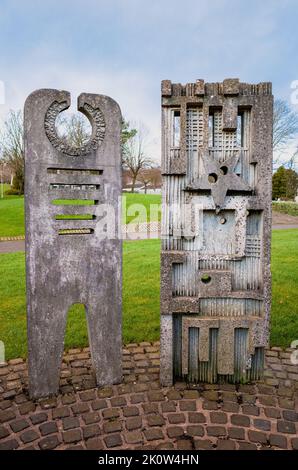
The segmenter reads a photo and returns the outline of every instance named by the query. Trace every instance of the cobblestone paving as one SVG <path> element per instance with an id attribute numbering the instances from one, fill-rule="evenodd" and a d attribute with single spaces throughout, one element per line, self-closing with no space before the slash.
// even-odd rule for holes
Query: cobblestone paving
<path id="1" fill-rule="evenodd" d="M 89 349 L 74 349 L 65 353 L 61 373 L 61 388 L 59 396 L 35 402 L 30 400 L 27 393 L 27 364 L 21 359 L 14 359 L 0 366 L 0 450 L 9 449 L 176 449 L 182 450 L 224 449 L 291 449 L 298 450 L 298 366 L 291 363 L 291 350 L 282 351 L 279 347 L 268 350 L 266 356 L 267 363 L 264 382 L 253 385 L 217 385 L 199 384 L 195 386 L 179 383 L 170 388 L 161 388 L 159 384 L 159 343 L 130 344 L 123 349 L 124 380 L 123 384 L 97 389 L 91 365 Z"/>

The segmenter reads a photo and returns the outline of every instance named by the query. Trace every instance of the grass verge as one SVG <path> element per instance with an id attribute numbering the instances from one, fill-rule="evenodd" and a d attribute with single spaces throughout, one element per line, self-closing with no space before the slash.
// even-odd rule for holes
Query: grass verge
<path id="1" fill-rule="evenodd" d="M 160 244 L 159 239 L 133 242 L 123 242 L 123 343 L 134 342 L 139 342 L 143 340 L 154 341 L 159 338 L 159 262 Z M 25 357 L 27 353 L 25 287 L 25 256 L 23 252 L 0 254 L 0 340 L 4 341 L 7 359 L 18 357 Z M 88 346 L 88 337 L 86 324 L 85 311 L 83 305 L 74 305 L 69 309 L 65 340 L 65 348 Z"/>
<path id="2" fill-rule="evenodd" d="M 160 221 L 161 213 L 158 209 L 161 201 L 161 197 L 160 195 L 124 193 L 122 197 L 122 223 L 154 221 Z M 24 235 L 24 196 L 7 196 L 0 200 L 0 237 L 8 237 Z M 75 205 L 81 205 L 82 201 L 79 200 L 75 200 L 71 202 Z M 63 202 L 58 200 L 57 204 L 64 205 L 66 201 Z M 150 206 L 152 210 L 150 214 Z M 62 218 L 70 218 L 65 216 Z"/>
<path id="3" fill-rule="evenodd" d="M 144 241 L 124 242 L 123 252 L 123 343 L 159 340 L 159 298 L 160 240 L 146 240 Z M 273 293 L 271 332 L 271 346 L 289 347 L 293 340 L 298 339 L 298 292 L 297 288 L 298 270 L 298 229 L 273 231 L 272 252 L 272 295 Z M 5 342 L 7 359 L 26 356 L 27 349 L 26 342 L 25 285 L 24 253 L 0 254 L 0 339 Z M 86 321 L 83 307 L 76 305 L 69 310 L 65 342 L 65 348 L 82 347 L 88 344 Z"/>

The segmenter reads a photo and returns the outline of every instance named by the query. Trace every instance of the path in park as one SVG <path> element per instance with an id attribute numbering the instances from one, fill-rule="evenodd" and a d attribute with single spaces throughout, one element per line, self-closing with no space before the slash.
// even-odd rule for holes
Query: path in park
<path id="1" fill-rule="evenodd" d="M 1 241 L 0 244 L 0 253 L 10 253 L 14 252 L 23 251 L 25 250 L 25 241 L 23 240 L 19 240 L 15 241 Z"/>
<path id="2" fill-rule="evenodd" d="M 0 253 L 9 253 L 21 251 L 25 250 L 25 240 L 15 240 L 1 241 L 0 239 Z M 134 232 L 129 234 L 129 236 L 125 239 L 130 240 L 142 239 L 140 240 L 149 239 L 156 239 L 160 238 L 160 228 L 157 230 L 153 230 L 150 234 L 146 231 Z M 276 224 L 273 224 L 272 228 L 280 230 L 281 229 L 298 229 L 298 224 L 293 224 L 280 223 Z"/>
<path id="3" fill-rule="evenodd" d="M 297 225 L 298 223 L 298 217 L 296 216 L 291 215 L 279 212 L 273 210 L 272 213 L 272 221 L 273 225 Z"/>
<path id="4" fill-rule="evenodd" d="M 294 225 L 286 224 L 280 225 L 282 224 L 275 224 L 277 225 L 273 225 L 272 228 L 273 230 L 286 229 L 296 229 L 298 228 L 298 224 Z"/>

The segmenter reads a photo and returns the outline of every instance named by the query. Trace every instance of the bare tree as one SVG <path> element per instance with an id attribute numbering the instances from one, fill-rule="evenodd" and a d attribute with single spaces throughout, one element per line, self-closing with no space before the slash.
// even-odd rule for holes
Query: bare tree
<path id="1" fill-rule="evenodd" d="M 150 168 L 144 168 L 146 169 L 141 169 L 139 173 L 138 178 L 143 184 L 144 186 L 144 192 L 146 195 L 148 187 L 151 184 L 152 176 L 150 172 Z"/>
<path id="2" fill-rule="evenodd" d="M 7 163 L 13 175 L 13 190 L 20 194 L 24 193 L 24 156 L 23 133 L 23 117 L 21 111 L 10 110 L 0 135 L 0 158 L 3 163 Z M 71 114 L 69 115 L 62 113 L 58 117 L 56 123 L 57 132 L 60 137 L 66 140 L 68 144 L 77 147 L 83 146 L 89 140 L 91 132 L 91 125 L 85 117 L 80 113 Z M 136 129 L 130 129 L 129 123 L 123 120 L 122 127 L 122 133 L 121 137 L 123 146 L 127 145 L 131 137 L 136 134 Z"/>
<path id="3" fill-rule="evenodd" d="M 273 124 L 273 146 L 274 150 L 282 149 L 294 139 L 298 132 L 298 114 L 291 109 L 287 102 L 281 99 L 276 99 L 274 103 Z"/>
<path id="4" fill-rule="evenodd" d="M 62 113 L 58 115 L 56 122 L 56 127 L 58 131 L 59 136 L 67 141 L 68 144 L 75 147 L 79 147 L 85 145 L 88 141 L 90 137 L 92 130 L 91 124 L 88 122 L 88 118 L 84 117 L 83 113 L 79 113 L 67 114 Z M 137 133 L 136 129 L 130 128 L 130 123 L 124 119 L 122 120 L 121 139 L 121 144 L 123 148 L 129 140 L 132 137 Z"/>
<path id="5" fill-rule="evenodd" d="M 58 131 L 59 136 L 65 140 L 68 144 L 74 147 L 80 147 L 86 144 L 90 138 L 91 130 L 91 125 L 86 117 L 84 117 L 82 113 L 70 114 L 69 116 L 62 113 L 57 117 L 56 123 L 56 127 Z"/>
<path id="6" fill-rule="evenodd" d="M 158 187 L 161 187 L 162 180 L 161 175 L 161 168 L 156 166 L 150 166 L 150 167 L 143 169 L 140 170 L 138 178 L 144 185 L 145 191 L 146 194 L 149 185 L 155 189 Z"/>
<path id="7" fill-rule="evenodd" d="M 128 139 L 124 144 L 122 154 L 123 167 L 129 170 L 132 178 L 132 185 L 131 192 L 134 192 L 135 188 L 135 184 L 138 176 L 141 170 L 148 168 L 152 165 L 152 160 L 146 154 L 145 148 L 145 144 L 147 133 L 143 126 L 139 126 L 135 134 Z"/>
<path id="8" fill-rule="evenodd" d="M 298 146 L 293 154 L 289 160 L 284 166 L 289 169 L 294 170 L 297 164 L 298 160 Z"/>
<path id="9" fill-rule="evenodd" d="M 153 185 L 154 189 L 160 188 L 162 185 L 162 180 L 161 167 L 159 166 L 155 166 L 150 169 L 151 179 L 151 184 Z"/>
<path id="10" fill-rule="evenodd" d="M 1 133 L 0 140 L 2 160 L 8 163 L 14 174 L 13 181 L 13 190 L 23 195 L 24 190 L 24 156 L 23 133 L 23 117 L 20 110 L 16 111 L 11 110 L 4 124 L 4 127 Z M 83 145 L 88 141 L 90 134 L 90 126 L 88 126 L 88 122 L 84 116 L 80 114 L 72 114 L 66 117 L 62 114 L 57 118 L 56 126 L 60 137 L 66 140 L 71 146 L 79 147 Z"/>
<path id="11" fill-rule="evenodd" d="M 0 135 L 0 144 L 2 157 L 1 158 L 4 162 L 8 163 L 14 174 L 13 183 L 13 189 L 20 194 L 23 194 L 24 190 L 24 155 L 23 132 L 23 119 L 21 111 L 16 111 L 10 110 Z"/>

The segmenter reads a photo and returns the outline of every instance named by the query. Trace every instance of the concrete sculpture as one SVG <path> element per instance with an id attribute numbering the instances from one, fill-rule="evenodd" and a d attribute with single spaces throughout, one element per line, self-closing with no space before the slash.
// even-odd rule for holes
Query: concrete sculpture
<path id="1" fill-rule="evenodd" d="M 87 143 L 75 148 L 57 135 L 55 124 L 58 114 L 70 106 L 70 94 L 65 91 L 42 89 L 34 92 L 26 99 L 24 117 L 25 139 L 26 261 L 29 372 L 29 388 L 31 397 L 38 398 L 57 393 L 59 385 L 59 375 L 64 343 L 65 326 L 69 307 L 75 303 L 81 303 L 85 305 L 92 360 L 98 385 L 117 383 L 122 380 L 121 285 L 121 268 L 122 254 L 121 241 L 118 236 L 119 226 L 119 199 L 121 195 L 121 153 L 120 149 L 121 113 L 118 104 L 107 96 L 84 93 L 78 97 L 78 109 L 87 116 L 92 126 L 92 135 Z M 112 232 L 106 229 L 105 220 L 107 216 L 114 225 Z"/>
<path id="2" fill-rule="evenodd" d="M 271 291 L 270 264 L 271 218 L 272 136 L 273 100 L 270 83 L 250 84 L 240 83 L 238 79 L 227 79 L 220 83 L 204 83 L 203 79 L 183 86 L 167 80 L 162 82 L 162 141 L 163 199 L 161 277 L 161 383 L 171 385 L 175 380 L 183 378 L 191 382 L 239 382 L 258 379 L 262 376 L 264 349 L 268 343 Z"/>

